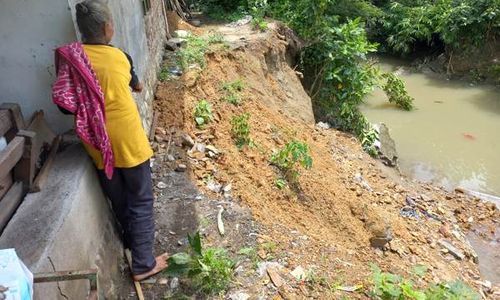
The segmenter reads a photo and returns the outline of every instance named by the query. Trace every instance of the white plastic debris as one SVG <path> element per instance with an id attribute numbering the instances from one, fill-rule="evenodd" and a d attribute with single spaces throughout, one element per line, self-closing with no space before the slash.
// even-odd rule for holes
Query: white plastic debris
<path id="1" fill-rule="evenodd" d="M 33 275 L 18 257 L 14 249 L 4 249 L 0 251 L 0 285 L 8 290 L 3 292 L 7 299 L 31 300 L 33 296 Z"/>

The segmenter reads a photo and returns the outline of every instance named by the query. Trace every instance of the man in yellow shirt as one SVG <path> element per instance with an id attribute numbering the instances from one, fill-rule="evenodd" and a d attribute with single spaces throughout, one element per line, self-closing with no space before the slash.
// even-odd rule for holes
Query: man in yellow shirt
<path id="1" fill-rule="evenodd" d="M 97 149 L 92 145 L 84 142 L 84 147 L 93 160 L 98 170 L 99 178 L 104 191 L 111 201 L 113 210 L 121 226 L 124 246 L 131 249 L 132 257 L 132 271 L 134 280 L 139 281 L 155 274 L 166 268 L 167 264 L 167 258 L 166 254 L 155 258 L 153 254 L 154 234 L 153 204 L 154 200 L 152 185 L 150 164 L 149 160 L 153 153 L 142 125 L 139 113 L 131 92 L 130 88 L 137 92 L 142 91 L 142 85 L 135 74 L 132 61 L 129 55 L 119 49 L 109 45 L 114 33 L 112 18 L 110 11 L 106 4 L 99 0 L 86 0 L 76 5 L 76 14 L 78 26 L 82 36 L 84 52 L 90 63 L 104 95 L 105 129 L 111 145 L 114 164 L 111 178 L 103 171 L 104 165 L 102 152 Z"/>

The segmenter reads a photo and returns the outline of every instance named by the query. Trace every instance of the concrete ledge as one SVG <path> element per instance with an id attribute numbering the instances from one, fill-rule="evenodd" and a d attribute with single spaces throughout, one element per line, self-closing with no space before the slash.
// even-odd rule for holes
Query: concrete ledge
<path id="1" fill-rule="evenodd" d="M 120 265 L 123 260 L 123 249 L 117 234 L 112 213 L 99 185 L 93 165 L 80 145 L 74 145 L 57 155 L 42 192 L 28 195 L 0 237 L 0 248 L 15 248 L 20 257 L 33 273 L 99 268 L 101 298 L 115 299 L 115 281 L 120 279 Z M 85 299 L 88 292 L 88 283 L 84 281 L 53 283 L 35 285 L 35 299 Z"/>

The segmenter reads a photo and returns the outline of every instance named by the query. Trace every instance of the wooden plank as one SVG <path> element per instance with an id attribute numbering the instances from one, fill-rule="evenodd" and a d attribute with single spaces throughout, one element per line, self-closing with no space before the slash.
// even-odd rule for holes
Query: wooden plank
<path id="1" fill-rule="evenodd" d="M 58 135 L 54 140 L 52 144 L 51 149 L 47 158 L 44 164 L 40 170 L 32 185 L 30 189 L 30 192 L 40 192 L 45 182 L 56 155 L 62 138 L 62 136 Z"/>
<path id="2" fill-rule="evenodd" d="M 4 178 L 14 167 L 22 157 L 25 138 L 23 137 L 16 137 L 10 142 L 4 150 L 0 152 L 0 178 Z"/>
<path id="3" fill-rule="evenodd" d="M 34 148 L 36 133 L 31 131 L 20 130 L 17 135 L 25 138 L 25 144 L 23 150 L 23 154 L 20 160 L 14 168 L 14 177 L 16 181 L 22 181 L 27 189 L 31 187 L 35 176 L 36 168 L 36 163 L 39 155 L 38 150 Z"/>
<path id="4" fill-rule="evenodd" d="M 149 134 L 149 140 L 152 141 L 153 141 L 154 138 L 157 125 L 159 116 L 158 112 L 155 111 L 153 115 L 153 118 Z"/>
<path id="5" fill-rule="evenodd" d="M 13 124 L 17 130 L 20 130 L 25 128 L 25 124 L 21 109 L 19 105 L 15 103 L 2 103 L 4 104 L 0 105 L 0 110 L 6 110 L 10 111 L 12 119 L 13 119 Z"/>
<path id="6" fill-rule="evenodd" d="M 28 131 L 32 131 L 36 133 L 36 137 L 35 138 L 32 146 L 34 149 L 33 155 L 37 160 L 41 153 L 44 146 L 45 145 L 49 146 L 53 141 L 56 135 L 49 127 L 44 117 L 44 112 L 41 110 L 35 113 L 32 118 L 30 123 L 26 129 Z"/>
<path id="7" fill-rule="evenodd" d="M 20 204 L 22 200 L 24 195 L 23 184 L 20 182 L 16 182 L 9 190 L 5 195 L 0 202 L 0 232 L 2 232 L 6 225 L 17 209 Z"/>
<path id="8" fill-rule="evenodd" d="M 10 112 L 7 110 L 0 110 L 0 136 L 4 136 L 13 126 L 13 125 Z"/>
<path id="9" fill-rule="evenodd" d="M 140 300 L 144 300 L 144 296 L 142 288 L 140 282 L 134 280 L 134 286 L 137 294 L 137 298 Z M 129 249 L 125 249 L 125 254 L 131 273 L 132 271 L 132 259 L 131 252 Z"/>
<path id="10" fill-rule="evenodd" d="M 0 200 L 1 202 L 1 198 L 5 195 L 12 185 L 13 183 L 12 175 L 13 174 L 9 173 L 5 176 L 6 177 L 0 178 Z"/>

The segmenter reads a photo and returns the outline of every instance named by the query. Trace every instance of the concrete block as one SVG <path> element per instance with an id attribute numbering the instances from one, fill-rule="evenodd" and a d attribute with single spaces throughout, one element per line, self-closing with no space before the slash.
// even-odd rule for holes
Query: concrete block
<path id="1" fill-rule="evenodd" d="M 74 145 L 57 155 L 43 190 L 38 193 L 28 195 L 0 237 L 0 248 L 15 248 L 19 256 L 33 273 L 72 270 L 83 270 L 97 267 L 99 271 L 100 296 L 104 298 L 115 299 L 115 286 L 121 278 L 120 266 L 123 261 L 123 251 L 121 242 L 118 236 L 112 212 L 101 190 L 93 164 L 80 145 Z M 55 284 L 35 284 L 35 299 L 85 299 L 88 292 L 88 281 L 74 281 Z"/>

